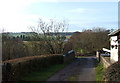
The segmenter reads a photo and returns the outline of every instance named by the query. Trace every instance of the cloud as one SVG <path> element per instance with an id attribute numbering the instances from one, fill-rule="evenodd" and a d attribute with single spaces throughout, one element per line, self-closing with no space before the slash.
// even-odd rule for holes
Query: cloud
<path id="1" fill-rule="evenodd" d="M 56 0 L 59 2 L 119 2 L 119 0 Z"/>
<path id="2" fill-rule="evenodd" d="M 27 31 L 31 31 L 26 27 L 31 26 L 33 26 L 37 24 L 39 18 L 43 18 L 45 19 L 49 17 L 46 17 L 40 16 L 33 14 L 29 14 L 25 13 L 26 9 L 34 3 L 43 2 L 55 2 L 58 0 L 0 0 L 0 29 L 4 28 L 6 32 L 7 31 L 8 31 L 12 32 L 10 31 L 16 32 Z"/>
<path id="3" fill-rule="evenodd" d="M 81 13 L 85 13 L 86 11 L 86 9 L 84 8 L 79 8 L 75 9 L 69 10 L 69 12 Z"/>
<path id="4" fill-rule="evenodd" d="M 37 0 L 40 2 L 58 2 L 58 0 Z"/>
<path id="5" fill-rule="evenodd" d="M 39 0 L 28 0 L 30 1 L 26 0 L 0 0 L 0 26 L 1 30 L 3 27 L 5 30 L 6 31 L 15 32 L 28 31 L 30 30 L 26 27 L 33 25 L 37 24 L 36 23 L 32 21 L 34 20 L 38 20 L 39 16 L 37 15 L 33 15 L 27 14 L 25 13 L 25 9 L 31 5 L 32 4 L 37 2 Z"/>
<path id="6" fill-rule="evenodd" d="M 11 31 L 15 32 L 20 31 L 18 32 L 23 31 L 29 31 L 29 29 L 27 27 L 29 26 L 36 25 L 38 21 L 39 18 L 45 19 L 49 19 L 49 17 L 46 17 L 33 14 L 29 14 L 25 13 L 25 12 L 27 8 L 27 7 L 31 6 L 31 4 L 39 2 L 64 2 L 63 0 L 59 1 L 61 0 L 0 0 L 0 29 L 3 28 L 5 28 L 6 31 Z M 91 9 L 81 8 L 77 8 L 75 9 L 70 10 L 67 12 L 83 13 L 95 11 Z M 70 1 L 64 0 L 67 2 L 73 2 L 71 1 L 75 2 L 80 1 L 82 0 L 78 0 L 72 1 L 74 0 L 68 0 Z"/>
<path id="7" fill-rule="evenodd" d="M 24 0 L 0 0 L 0 28 L 5 28 L 7 32 L 8 31 L 13 31 L 11 30 L 16 31 L 20 29 L 22 30 L 22 28 L 20 28 L 27 24 L 26 19 L 27 21 L 26 15 L 25 17 L 23 12 L 25 8 L 34 2 L 34 0 L 28 0 L 30 1 Z"/>
<path id="8" fill-rule="evenodd" d="M 68 12 L 77 13 L 86 13 L 91 12 L 95 12 L 97 10 L 91 9 L 81 8 L 78 8 L 74 9 L 68 10 Z"/>

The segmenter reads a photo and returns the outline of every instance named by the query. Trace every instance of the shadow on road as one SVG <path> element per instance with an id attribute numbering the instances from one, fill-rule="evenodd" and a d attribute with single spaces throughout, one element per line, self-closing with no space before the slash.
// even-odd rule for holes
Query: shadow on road
<path id="1" fill-rule="evenodd" d="M 96 59 L 95 57 L 86 57 L 82 58 L 76 58 L 75 61 L 74 61 L 66 67 L 60 71 L 58 72 L 47 80 L 48 81 L 95 81 L 96 76 L 95 71 L 95 64 L 94 63 Z"/>

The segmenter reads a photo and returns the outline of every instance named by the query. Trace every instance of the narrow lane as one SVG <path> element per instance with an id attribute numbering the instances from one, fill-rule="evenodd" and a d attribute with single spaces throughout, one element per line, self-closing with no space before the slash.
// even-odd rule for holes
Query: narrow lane
<path id="1" fill-rule="evenodd" d="M 95 81 L 96 76 L 94 62 L 95 58 L 93 57 L 87 57 L 83 58 L 78 58 L 73 62 L 63 69 L 55 74 L 46 81 Z"/>

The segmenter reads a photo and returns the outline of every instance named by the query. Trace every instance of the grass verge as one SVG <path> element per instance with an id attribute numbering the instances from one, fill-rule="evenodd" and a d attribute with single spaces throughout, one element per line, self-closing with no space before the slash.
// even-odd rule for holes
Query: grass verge
<path id="1" fill-rule="evenodd" d="M 101 64 L 103 63 L 98 63 L 97 61 L 96 70 L 96 81 L 102 81 L 103 75 L 104 71 L 105 73 L 105 67 Z"/>
<path id="2" fill-rule="evenodd" d="M 81 58 L 84 57 L 82 58 L 86 57 L 90 57 L 87 55 L 83 55 L 85 56 L 75 56 L 75 58 Z"/>
<path id="3" fill-rule="evenodd" d="M 43 81 L 44 82 L 45 81 L 54 74 L 65 67 L 65 66 L 69 65 L 67 63 L 65 64 L 58 64 L 45 69 L 42 71 L 30 73 L 30 74 L 23 77 L 22 77 L 20 81 Z"/>
<path id="4" fill-rule="evenodd" d="M 91 57 L 92 55 L 91 56 L 87 55 L 83 55 L 85 56 L 75 56 L 75 58 L 82 58 L 87 57 Z"/>
<path id="5" fill-rule="evenodd" d="M 69 78 L 68 77 L 68 81 L 74 81 L 78 80 L 78 76 L 74 75 L 72 76 Z"/>

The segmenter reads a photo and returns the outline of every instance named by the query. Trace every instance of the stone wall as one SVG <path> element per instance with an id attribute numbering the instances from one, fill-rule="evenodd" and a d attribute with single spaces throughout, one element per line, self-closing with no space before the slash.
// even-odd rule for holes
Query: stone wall
<path id="1" fill-rule="evenodd" d="M 100 56 L 100 62 L 105 66 L 103 67 L 108 68 L 111 64 L 112 63 L 108 60 L 104 58 L 106 57 Z"/>
<path id="2" fill-rule="evenodd" d="M 75 52 L 72 50 L 70 51 L 66 54 L 62 55 L 64 56 L 64 62 L 69 62 L 75 59 Z"/>
<path id="3" fill-rule="evenodd" d="M 112 64 L 110 60 L 107 59 L 105 59 L 107 58 L 100 55 L 100 51 L 99 53 L 97 50 L 96 55 L 97 60 L 103 64 L 105 68 L 107 68 Z M 108 58 L 109 58 L 111 57 L 106 57 Z"/>

